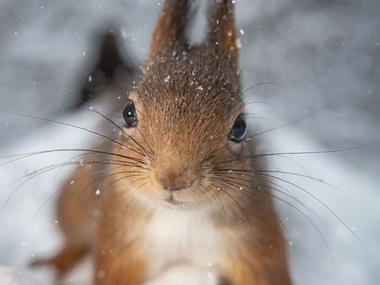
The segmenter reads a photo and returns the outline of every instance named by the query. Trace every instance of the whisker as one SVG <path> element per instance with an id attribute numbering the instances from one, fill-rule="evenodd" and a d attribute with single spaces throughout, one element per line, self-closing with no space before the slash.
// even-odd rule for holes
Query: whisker
<path id="1" fill-rule="evenodd" d="M 273 210 L 269 210 L 267 206 L 260 200 L 258 196 L 254 196 L 255 198 L 254 202 L 258 202 L 261 206 L 263 206 L 266 211 L 270 214 L 273 220 L 277 221 L 284 230 L 287 238 L 289 241 L 289 232 L 285 225 L 284 225 L 282 221 L 278 216 Z M 277 233 L 280 251 L 281 253 L 282 256 L 283 254 L 283 247 L 281 238 L 280 233 Z M 239 195 L 240 195 L 240 192 L 236 190 L 232 190 Z M 211 184 L 215 186 L 216 186 L 216 184 L 212 182 Z M 251 195 L 248 195 L 250 199 L 252 199 Z M 243 193 L 246 194 L 248 193 Z"/>
<path id="2" fill-rule="evenodd" d="M 122 129 L 119 125 L 103 114 L 96 110 L 96 109 L 85 102 L 80 98 L 69 91 L 64 87 L 62 86 L 57 82 L 51 78 L 47 76 L 46 76 L 48 79 L 54 83 L 68 94 L 71 96 L 72 96 L 78 100 L 91 111 L 97 114 L 107 121 L 109 122 L 122 132 L 125 135 L 135 143 L 148 157 L 150 155 L 148 151 L 139 143 L 132 137 L 127 133 L 126 133 L 124 129 Z"/>
<path id="3" fill-rule="evenodd" d="M 233 185 L 236 186 L 235 184 L 239 185 L 241 187 L 236 187 L 241 191 L 245 190 L 244 189 L 243 187 L 249 188 L 257 191 L 258 189 L 246 184 L 235 181 L 237 180 L 245 182 L 250 183 L 250 181 L 236 178 L 232 177 L 228 177 L 228 179 L 220 178 L 222 177 L 218 177 L 216 178 L 212 178 L 215 180 L 226 183 L 232 183 L 231 179 L 232 180 L 234 180 Z M 260 184 L 261 185 L 257 185 L 261 190 L 260 186 L 264 186 L 269 189 L 276 192 L 280 193 L 285 196 L 294 201 L 298 203 L 302 206 L 305 207 L 303 203 L 298 199 L 294 196 L 285 192 L 282 191 L 274 187 L 268 185 Z"/>
<path id="4" fill-rule="evenodd" d="M 260 192 L 284 203 L 295 210 L 299 213 L 305 218 L 306 218 L 309 223 L 313 226 L 318 233 L 322 239 L 329 253 L 330 259 L 333 260 L 331 250 L 326 239 L 323 234 L 313 221 L 304 213 L 299 209 L 295 206 L 289 202 L 271 193 L 264 191 L 260 191 Z M 246 195 L 251 195 L 252 193 L 242 190 L 242 192 L 248 194 Z M 235 185 L 231 184 L 232 187 L 238 187 Z M 258 191 L 257 189 L 252 188 L 253 190 Z"/>
<path id="5" fill-rule="evenodd" d="M 290 175 L 298 177 L 306 178 L 317 182 L 330 187 L 336 190 L 338 190 L 339 189 L 335 186 L 322 180 L 322 179 L 311 176 L 293 172 L 282 171 L 274 170 L 253 169 L 234 169 L 230 168 L 228 169 L 215 169 L 216 172 L 228 173 L 232 172 L 245 173 L 258 173 L 262 172 L 271 173 L 276 173 Z"/>
<path id="6" fill-rule="evenodd" d="M 332 105 L 333 102 L 330 102 L 330 103 L 321 109 L 308 115 L 280 126 L 272 128 L 266 130 L 255 134 L 244 139 L 240 142 L 239 143 L 242 143 L 250 141 L 251 139 L 256 137 L 282 128 L 290 126 L 309 118 L 316 115 L 321 112 L 325 110 Z M 219 150 L 205 158 L 202 162 L 204 162 L 212 159 L 220 155 L 225 148 L 230 148 L 238 143 L 236 143 L 232 145 L 227 144 L 219 148 Z"/>
<path id="7" fill-rule="evenodd" d="M 62 187 L 56 191 L 45 200 L 40 206 L 37 210 L 36 212 L 32 217 L 32 219 L 35 219 L 41 211 L 43 208 L 45 206 L 54 198 L 64 190 L 67 186 L 68 185 L 66 185 Z"/>
<path id="8" fill-rule="evenodd" d="M 120 44 L 125 54 L 132 65 L 137 73 L 137 74 L 141 76 L 142 75 L 140 71 L 136 66 L 130 57 L 125 48 L 123 41 L 120 38 Z"/>
<path id="9" fill-rule="evenodd" d="M 55 197 L 61 192 L 67 188 L 68 186 L 69 185 L 65 185 L 56 191 L 46 199 L 42 205 L 41 205 L 33 216 L 33 219 L 37 217 L 37 216 L 43 208 L 45 206 Z M 75 179 L 76 180 L 78 180 L 84 177 L 86 177 L 86 175 L 80 177 Z M 99 171 L 95 173 L 99 173 L 101 171 Z M 72 177 L 74 173 L 70 176 L 71 177 Z M 79 169 L 80 169 L 79 167 L 76 171 Z M 87 188 L 89 185 L 86 186 L 86 187 Z M 92 183 L 93 182 L 89 183 L 92 184 Z M 69 179 L 70 181 L 70 178 Z M 77 199 L 78 201 L 78 198 Z"/>
<path id="10" fill-rule="evenodd" d="M 116 179 L 107 185 L 103 190 L 103 192 L 104 192 L 111 187 L 111 186 L 120 181 L 126 179 L 130 177 L 140 176 L 142 175 L 127 175 L 125 176 L 124 176 L 120 178 Z M 133 183 L 146 179 L 146 177 L 143 177 L 139 178 L 133 181 Z M 141 185 L 140 186 L 138 189 L 142 187 L 144 185 L 148 183 L 145 183 Z"/>
<path id="11" fill-rule="evenodd" d="M 69 152 L 78 152 L 102 154 L 119 157 L 132 160 L 134 162 L 146 165 L 144 161 L 128 156 L 123 155 L 116 153 L 92 149 L 68 148 L 66 149 L 57 149 L 49 150 L 34 152 L 23 154 L 20 155 L 23 157 L 19 157 L 1 164 L 0 163 L 0 168 L 7 165 L 20 160 L 30 157 L 38 155 L 50 153 Z"/>
<path id="12" fill-rule="evenodd" d="M 210 198 L 206 195 L 206 192 L 200 189 L 198 189 L 202 194 L 205 198 L 206 196 L 207 201 L 211 204 Z"/>
<path id="13" fill-rule="evenodd" d="M 247 220 L 247 221 L 249 224 L 251 231 L 253 231 L 253 228 L 250 220 L 248 216 L 242 206 L 237 202 L 236 198 L 231 195 L 227 192 L 220 188 L 223 193 L 230 197 L 239 208 L 242 212 Z M 225 184 L 225 186 L 229 188 L 230 189 L 231 189 L 229 184 Z"/>
<path id="14" fill-rule="evenodd" d="M 132 192 L 131 196 L 133 196 L 136 192 L 137 191 L 147 184 L 148 183 L 145 183 L 139 186 Z M 134 180 L 134 181 L 129 184 L 131 185 L 139 180 Z M 151 189 L 151 188 L 152 187 L 148 188 L 147 192 Z M 127 188 L 126 186 L 125 188 Z"/>
<path id="15" fill-rule="evenodd" d="M 74 125 L 69 123 L 61 122 L 56 120 L 38 117 L 37 116 L 29 115 L 21 113 L 0 109 L 0 112 L 16 115 L 24 117 L 42 121 L 53 123 L 81 130 L 98 136 L 106 139 L 125 148 L 127 148 L 136 153 L 143 156 L 144 154 L 133 149 L 123 144 L 118 141 L 100 133 L 95 131 L 90 130 L 86 128 Z"/>
<path id="16" fill-rule="evenodd" d="M 263 117 L 251 116 L 247 115 L 249 116 L 245 116 L 245 118 L 250 119 L 255 119 L 267 121 L 271 121 L 268 119 Z"/>
<path id="17" fill-rule="evenodd" d="M 239 94 L 239 96 L 242 96 L 249 91 L 259 86 L 266 85 L 272 85 L 283 86 L 282 84 L 274 82 L 266 81 L 264 82 L 262 82 L 254 85 L 248 88 L 244 91 Z"/>
<path id="18" fill-rule="evenodd" d="M 260 154 L 242 158 L 223 161 L 218 163 L 219 164 L 231 162 L 240 161 L 249 159 L 253 159 L 263 157 L 265 157 L 283 155 L 300 155 L 321 154 L 326 154 L 335 153 L 346 152 L 354 150 L 356 150 L 368 147 L 379 144 L 380 140 L 379 140 L 369 143 L 361 145 L 345 148 L 329 150 L 315 151 L 308 151 L 286 152 L 276 152 Z"/>
<path id="19" fill-rule="evenodd" d="M 293 125 L 304 120 L 314 116 L 325 110 L 330 107 L 333 103 L 333 101 L 332 101 L 324 107 L 314 112 L 313 112 L 306 116 L 304 116 L 298 119 L 277 127 L 271 128 L 267 130 L 257 133 L 253 135 L 246 139 L 251 139 L 260 135 L 262 135 L 285 127 Z"/>
<path id="20" fill-rule="evenodd" d="M 249 102 L 243 103 L 243 107 L 244 107 L 251 104 L 260 104 L 264 105 L 278 109 L 279 107 L 276 106 L 272 104 L 266 102 L 260 101 L 253 101 Z"/>
<path id="21" fill-rule="evenodd" d="M 82 164 L 78 161 L 74 161 L 74 162 L 65 163 L 61 163 L 42 168 L 37 171 L 35 171 L 32 175 L 28 174 L 14 181 L 7 185 L 3 189 L 7 188 L 16 182 L 16 183 L 21 180 L 27 178 L 29 178 L 27 180 L 23 182 L 13 190 L 11 194 L 8 196 L 0 210 L 0 215 L 2 214 L 5 208 L 11 199 L 22 186 L 32 179 L 41 175 L 48 172 L 63 166 L 69 166 L 78 165 Z M 115 163 L 107 161 L 94 161 L 92 162 L 88 162 L 84 163 L 87 165 L 94 164 L 100 164 L 119 165 L 123 165 L 119 163 Z M 134 167 L 135 166 L 131 166 L 127 165 L 130 167 Z"/>
<path id="22" fill-rule="evenodd" d="M 93 153 L 84 153 L 82 154 L 76 155 L 65 162 L 68 162 L 66 163 L 73 161 L 75 159 L 89 155 L 97 155 Z M 60 173 L 63 168 L 59 168 L 57 172 L 54 177 L 54 181 L 58 177 Z M 75 170 L 72 174 L 71 177 L 74 174 L 83 167 L 85 166 L 81 166 Z"/>
<path id="23" fill-rule="evenodd" d="M 296 202 L 309 212 L 316 218 L 321 222 L 323 223 L 323 222 L 319 215 L 306 205 L 300 200 L 290 191 L 281 185 L 274 182 L 270 180 L 265 180 L 264 178 L 256 177 L 254 178 L 257 179 L 267 182 L 266 183 L 272 184 L 280 188 L 279 190 L 278 188 L 264 184 L 260 184 L 256 185 L 260 188 L 260 187 L 264 187 L 268 188 L 268 189 L 279 193 Z M 246 182 L 250 184 L 252 182 L 249 180 L 247 180 L 240 178 L 230 176 L 238 173 L 228 173 L 230 174 L 225 174 L 226 177 L 235 181 L 236 184 L 240 184 L 240 186 L 246 187 L 252 189 L 256 189 L 252 187 L 252 186 L 237 182 L 236 181 L 236 180 Z M 219 179 L 224 179 L 220 177 L 219 177 Z M 254 176 L 249 176 L 252 177 Z M 224 180 L 227 181 L 229 180 Z M 239 189 L 242 190 L 244 189 Z"/>
<path id="24" fill-rule="evenodd" d="M 304 171 L 306 175 L 311 176 L 311 175 L 303 165 L 296 160 L 287 156 L 283 155 L 278 155 L 278 157 L 284 158 L 290 161 L 291 161 L 297 165 Z"/>
<path id="25" fill-rule="evenodd" d="M 129 177 L 138 176 L 143 172 L 129 171 L 121 171 L 119 172 L 114 172 L 110 174 L 104 175 L 94 180 L 90 183 L 84 188 L 82 189 L 80 193 L 76 199 L 76 202 L 78 202 L 80 198 L 86 190 L 87 189 L 92 185 L 97 182 L 98 182 L 97 187 L 94 188 L 96 188 L 98 187 L 100 183 L 113 176 L 121 174 L 130 173 L 136 173 L 136 175 L 132 175 Z"/>
<path id="26" fill-rule="evenodd" d="M 200 186 L 206 190 L 207 192 L 207 190 L 211 190 L 213 192 L 215 197 L 217 197 L 222 208 L 223 212 L 224 228 L 225 230 L 226 222 L 226 215 L 224 205 L 222 200 L 219 196 L 216 190 L 215 190 L 210 187 L 206 187 L 201 183 L 200 182 Z M 215 183 L 214 186 L 216 186 Z"/>
<path id="27" fill-rule="evenodd" d="M 275 179 L 281 181 L 299 189 L 303 192 L 317 201 L 334 216 L 338 219 L 341 223 L 359 242 L 365 250 L 368 250 L 364 243 L 363 242 L 347 224 L 330 208 L 321 200 L 317 197 L 303 188 L 296 184 L 276 176 L 262 173 L 257 173 L 255 174 L 261 175 Z"/>

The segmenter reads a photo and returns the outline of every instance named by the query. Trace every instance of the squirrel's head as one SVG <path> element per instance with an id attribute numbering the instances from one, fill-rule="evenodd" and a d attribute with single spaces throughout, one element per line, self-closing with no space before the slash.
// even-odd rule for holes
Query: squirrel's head
<path id="1" fill-rule="evenodd" d="M 138 174 L 123 181 L 133 193 L 137 193 L 156 203 L 159 201 L 172 207 L 184 206 L 206 203 L 209 196 L 213 195 L 223 187 L 223 179 L 219 177 L 218 171 L 240 164 L 233 161 L 240 154 L 247 127 L 245 121 L 240 93 L 238 62 L 238 40 L 234 22 L 234 1 L 229 0 L 217 1 L 209 6 L 207 37 L 205 42 L 196 46 L 190 46 L 185 35 L 189 25 L 189 10 L 190 0 L 167 0 L 154 30 L 148 60 L 136 86 L 131 92 L 122 113 L 124 121 L 125 142 L 129 147 L 118 151 L 136 161 L 133 167 Z"/>

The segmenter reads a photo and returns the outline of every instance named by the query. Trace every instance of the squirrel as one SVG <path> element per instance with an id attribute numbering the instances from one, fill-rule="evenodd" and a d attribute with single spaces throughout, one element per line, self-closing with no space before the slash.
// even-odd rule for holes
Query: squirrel
<path id="1" fill-rule="evenodd" d="M 119 137 L 106 141 L 106 150 L 100 154 L 90 154 L 91 158 L 76 170 L 68 180 L 58 200 L 58 220 L 65 239 L 64 246 L 56 256 L 46 260 L 35 260 L 34 265 L 50 265 L 56 269 L 60 278 L 73 268 L 85 255 L 92 254 L 94 263 L 93 285 L 138 285 L 179 264 L 186 264 L 199 268 L 212 268 L 221 284 L 238 285 L 292 285 L 288 266 L 286 244 L 279 221 L 276 217 L 267 177 L 255 174 L 254 170 L 265 166 L 265 159 L 249 159 L 256 155 L 256 141 L 249 138 L 238 66 L 239 45 L 234 16 L 235 0 L 216 0 L 209 4 L 207 16 L 207 37 L 203 43 L 191 46 L 186 35 L 191 21 L 191 0 L 166 0 L 154 29 L 146 63 L 122 107 L 120 116 L 124 124 L 119 126 Z M 112 178 L 111 183 L 95 184 L 102 181 L 103 177 Z M 104 173 L 101 164 L 107 165 L 108 170 Z"/>

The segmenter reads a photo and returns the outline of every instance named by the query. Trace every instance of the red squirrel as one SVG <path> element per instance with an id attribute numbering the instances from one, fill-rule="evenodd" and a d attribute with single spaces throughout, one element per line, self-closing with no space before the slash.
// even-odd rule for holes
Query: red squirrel
<path id="1" fill-rule="evenodd" d="M 254 174 L 254 169 L 262 169 L 266 162 L 262 159 L 244 159 L 256 155 L 255 139 L 249 139 L 238 67 L 239 46 L 234 17 L 235 0 L 210 1 L 207 17 L 207 36 L 203 43 L 191 46 L 186 35 L 190 24 L 190 0 L 166 0 L 153 33 L 148 58 L 136 84 L 123 104 L 121 114 L 124 124 L 119 126 L 120 136 L 107 141 L 104 153 L 84 157 L 85 165 L 79 167 L 68 181 L 58 200 L 58 220 L 65 238 L 65 243 L 61 251 L 51 259 L 34 262 L 53 266 L 61 277 L 76 265 L 84 256 L 91 253 L 94 259 L 95 272 L 93 278 L 93 285 L 138 285 L 157 276 L 167 269 L 180 264 L 186 264 L 199 268 L 206 268 L 211 265 L 221 284 L 238 285 L 292 285 L 287 262 L 287 250 L 279 221 L 276 217 L 267 177 Z M 97 171 L 97 166 L 88 167 L 92 162 L 103 162 L 108 165 L 107 173 L 114 179 L 103 189 L 97 189 L 95 181 L 100 181 L 105 174 Z"/>

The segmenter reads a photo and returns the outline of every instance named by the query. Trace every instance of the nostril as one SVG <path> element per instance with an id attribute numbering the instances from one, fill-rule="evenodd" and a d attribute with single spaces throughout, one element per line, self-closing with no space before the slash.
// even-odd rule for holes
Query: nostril
<path id="1" fill-rule="evenodd" d="M 174 187 L 168 186 L 164 186 L 163 188 L 168 191 L 178 191 L 183 189 L 187 187 L 185 186 L 180 186 Z"/>

